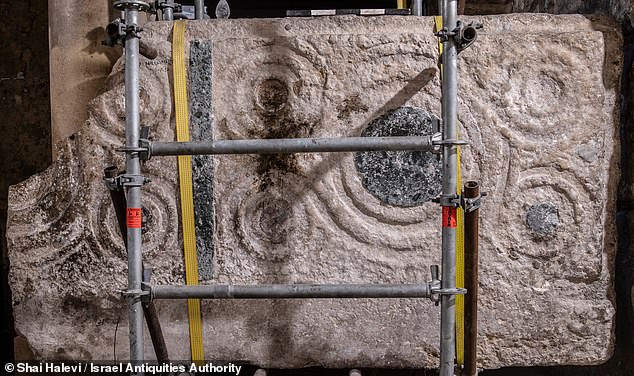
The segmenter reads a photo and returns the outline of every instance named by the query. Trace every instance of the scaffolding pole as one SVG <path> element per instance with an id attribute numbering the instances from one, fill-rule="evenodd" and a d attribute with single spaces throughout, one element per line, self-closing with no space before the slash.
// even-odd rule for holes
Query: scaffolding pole
<path id="1" fill-rule="evenodd" d="M 144 362 L 143 311 L 141 298 L 143 281 L 141 239 L 141 188 L 143 179 L 140 166 L 139 153 L 131 150 L 139 147 L 140 127 L 139 98 L 140 94 L 139 79 L 139 39 L 140 26 L 138 22 L 139 12 L 149 10 L 149 4 L 142 1 L 132 0 L 114 1 L 114 8 L 124 11 L 124 16 L 126 28 L 125 43 L 125 76 L 126 150 L 126 167 L 127 175 L 134 182 L 123 184 L 127 189 L 127 205 L 126 212 L 128 259 L 128 289 L 124 293 L 128 300 L 129 306 L 129 329 L 130 361 L 135 367 L 140 365 Z M 132 374 L 143 375 L 143 371 Z"/>
<path id="2" fill-rule="evenodd" d="M 150 291 L 151 299 L 305 299 L 346 298 L 352 299 L 369 298 L 432 298 L 432 290 L 430 284 L 386 285 L 358 284 L 320 285 L 206 285 L 190 286 L 148 285 L 144 286 Z"/>
<path id="3" fill-rule="evenodd" d="M 125 194 L 121 186 L 116 179 L 119 174 L 118 168 L 115 165 L 104 169 L 104 180 L 109 190 L 121 236 L 127 252 L 128 247 L 127 242 L 127 227 L 126 220 L 127 202 Z M 157 359 L 161 363 L 165 363 L 169 362 L 169 358 L 167 349 L 157 312 L 153 302 L 143 302 L 143 311 Z M 151 273 L 149 269 L 143 266 L 144 281 L 149 281 Z"/>
<path id="4" fill-rule="evenodd" d="M 219 140 L 203 142 L 148 142 L 149 156 L 205 155 L 230 154 L 275 154 L 298 153 L 333 152 L 395 151 L 426 151 L 430 152 L 441 148 L 433 142 L 437 138 L 440 143 L 440 134 L 425 136 L 381 137 L 316 138 L 274 139 L 230 140 Z"/>
<path id="5" fill-rule="evenodd" d="M 474 206 L 465 212 L 464 220 L 465 242 L 465 286 L 469 292 L 465 298 L 465 327 L 466 331 L 465 342 L 465 364 L 462 376 L 477 376 L 477 339 L 478 275 L 478 255 L 479 241 L 478 237 L 479 229 L 479 202 L 474 202 Z M 469 181 L 464 186 L 463 193 L 465 200 L 475 200 L 479 201 L 481 196 L 479 183 L 475 181 Z"/>
<path id="6" fill-rule="evenodd" d="M 425 13 L 425 4 L 423 0 L 413 0 L 412 3 L 412 15 L 417 16 L 423 16 Z"/>
<path id="7" fill-rule="evenodd" d="M 452 199 L 456 199 L 457 185 L 457 170 L 458 166 L 457 151 L 458 145 L 446 145 L 443 151 L 443 174 L 441 203 L 443 212 L 442 243 L 442 273 L 441 284 L 442 288 L 451 290 L 456 288 L 456 226 L 451 217 L 456 215 L 456 210 L 461 210 Z M 458 52 L 456 39 L 448 35 L 443 42 L 442 62 L 443 66 L 442 83 L 442 104 L 443 134 L 445 139 L 457 139 L 457 58 Z M 441 343 L 440 376 L 450 376 L 454 375 L 455 347 L 456 343 L 455 326 L 456 321 L 455 310 L 455 295 L 441 295 Z M 457 0 L 442 0 L 442 13 L 444 29 L 451 32 L 457 29 Z"/>
<path id="8" fill-rule="evenodd" d="M 195 0 L 195 19 L 198 20 L 203 20 L 204 18 L 204 13 L 205 9 L 204 0 Z"/>

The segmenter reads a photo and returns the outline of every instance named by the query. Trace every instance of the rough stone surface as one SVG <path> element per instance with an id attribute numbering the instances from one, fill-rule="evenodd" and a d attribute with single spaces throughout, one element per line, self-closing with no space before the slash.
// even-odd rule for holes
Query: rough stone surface
<path id="1" fill-rule="evenodd" d="M 485 28 L 476 45 L 460 55 L 459 131 L 472 145 L 462 150 L 464 179 L 478 179 L 489 194 L 482 209 L 479 352 L 480 366 L 490 368 L 512 365 L 593 364 L 605 361 L 612 354 L 614 312 L 612 275 L 615 246 L 615 194 L 618 177 L 618 79 L 622 60 L 617 26 L 608 21 L 577 16 L 513 15 L 479 18 Z M 405 106 L 440 115 L 440 93 L 433 20 L 402 17 L 336 18 L 277 20 L 224 20 L 188 23 L 187 41 L 212 40 L 213 138 L 360 136 L 373 120 Z M 214 158 L 215 247 L 212 283 L 399 283 L 428 281 L 429 265 L 440 263 L 440 210 L 433 202 L 405 208 L 381 201 L 365 188 L 352 153 L 342 155 L 226 156 Z M 116 347 L 117 359 L 127 358 L 126 309 L 117 291 L 126 287 L 126 258 L 100 171 L 106 166 L 124 162 L 113 149 L 123 143 L 123 65 L 117 62 L 102 94 L 91 103 L 90 119 L 82 132 L 60 145 L 60 160 L 45 172 L 11 189 L 8 237 L 16 327 L 30 342 L 37 355 L 44 358 L 112 359 L 115 326 L 119 323 Z M 427 301 L 406 300 L 230 301 L 203 303 L 205 349 L 208 359 L 249 361 L 266 367 L 435 367 L 438 361 L 439 309 Z M 155 283 L 183 283 L 183 270 L 180 244 L 176 158 L 155 158 L 144 165 L 144 172 L 154 180 L 144 188 L 143 201 L 151 217 L 145 237 L 144 259 L 154 268 Z M 146 24 L 144 40 L 154 43 L 160 51 L 158 59 L 141 63 L 141 118 L 156 140 L 174 140 L 169 23 Z M 157 302 L 173 359 L 188 358 L 186 302 Z M 558 226 L 549 237 L 536 237 L 526 219 L 531 207 L 547 202 L 557 208 Z M 153 356 L 148 337 L 146 353 Z"/>

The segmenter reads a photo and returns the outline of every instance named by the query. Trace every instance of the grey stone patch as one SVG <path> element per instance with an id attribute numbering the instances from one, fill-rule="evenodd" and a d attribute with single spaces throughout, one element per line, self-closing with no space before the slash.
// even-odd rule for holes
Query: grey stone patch
<path id="1" fill-rule="evenodd" d="M 530 206 L 527 211 L 526 218 L 527 226 L 536 234 L 540 236 L 549 236 L 553 235 L 559 224 L 559 211 L 557 206 L 549 202 L 543 202 Z"/>
<path id="2" fill-rule="evenodd" d="M 199 156 L 192 156 L 193 187 L 197 253 L 199 280 L 210 280 L 213 276 L 215 212 L 213 197 L 214 193 L 214 160 L 212 156 Z M 191 138 L 195 141 L 209 140 L 213 138 L 212 87 L 212 41 L 193 40 L 190 46 L 190 70 L 189 75 L 190 95 L 190 120 Z"/>
<path id="3" fill-rule="evenodd" d="M 373 195 L 386 204 L 402 207 L 410 207 L 417 206 L 430 201 L 440 193 L 441 189 L 442 165 L 435 155 L 425 152 L 387 151 L 389 152 L 367 152 L 357 153 L 355 157 L 356 170 L 361 174 L 363 186 Z M 433 133 L 432 116 L 421 109 L 409 107 L 400 107 L 385 114 L 372 121 L 362 132 L 362 136 L 367 137 L 392 136 L 412 136 L 429 135 Z"/>

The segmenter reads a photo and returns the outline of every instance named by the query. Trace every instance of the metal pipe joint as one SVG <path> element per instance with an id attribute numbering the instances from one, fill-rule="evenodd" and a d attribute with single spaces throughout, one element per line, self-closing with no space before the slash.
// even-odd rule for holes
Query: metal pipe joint
<path id="1" fill-rule="evenodd" d="M 130 10 L 135 10 L 143 12 L 150 10 L 150 5 L 148 2 L 137 0 L 118 0 L 113 2 L 113 7 L 116 9 L 121 11 Z"/>
<path id="2" fill-rule="evenodd" d="M 476 31 L 484 26 L 478 22 L 471 22 L 468 24 L 463 23 L 462 21 L 458 20 L 454 29 L 449 30 L 446 26 L 435 34 L 443 43 L 449 41 L 451 38 L 456 44 L 458 53 L 469 47 L 476 41 L 478 32 Z"/>
<path id="3" fill-rule="evenodd" d="M 141 26 L 134 24 L 128 25 L 124 20 L 117 18 L 106 26 L 107 39 L 101 42 L 102 44 L 110 47 L 117 45 L 125 46 L 125 40 L 130 37 L 140 38 L 139 33 L 143 30 Z M 140 41 L 139 49 L 139 53 L 143 56 L 151 60 L 155 59 L 158 55 L 158 51 L 154 47 Z"/>

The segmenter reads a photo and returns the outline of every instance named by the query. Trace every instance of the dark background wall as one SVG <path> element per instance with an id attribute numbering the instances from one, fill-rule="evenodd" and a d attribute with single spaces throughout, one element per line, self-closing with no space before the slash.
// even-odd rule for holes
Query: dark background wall
<path id="1" fill-rule="evenodd" d="M 3 17 L 0 26 L 0 361 L 12 361 L 14 356 L 13 340 L 14 334 L 10 295 L 7 280 L 8 267 L 5 233 L 8 187 L 46 168 L 51 162 L 48 37 L 48 6 L 45 0 L 8 1 L 0 0 L 0 13 Z M 619 1 L 588 1 L 478 0 L 466 0 L 466 14 L 506 13 L 516 11 L 567 13 L 573 12 L 584 13 L 600 12 L 618 14 L 623 22 L 625 42 L 624 49 L 626 58 L 622 86 L 622 134 L 623 172 L 618 207 L 620 243 L 617 255 L 615 287 L 617 293 L 616 348 L 614 357 L 605 365 L 586 367 L 567 367 L 513 368 L 485 372 L 484 375 L 532 375 L 632 375 L 634 367 L 634 336 L 630 290 L 632 283 L 632 254 L 630 234 L 634 232 L 634 191 L 634 177 L 631 164 L 632 155 L 634 107 L 631 100 L 634 88 L 630 83 L 634 35 L 629 18 L 616 5 Z M 286 9 L 381 8 L 394 8 L 397 1 L 363 1 L 347 0 L 314 2 L 310 1 L 276 0 L 267 1 L 247 0 L 236 2 L 229 0 L 232 10 L 232 17 L 260 17 L 283 16 Z M 327 370 L 317 368 L 300 371 L 273 371 L 271 375 L 347 375 L 346 370 Z M 434 371 L 408 371 L 366 370 L 363 375 L 432 375 Z M 216 0 L 206 0 L 212 15 Z M 436 0 L 428 1 L 431 9 L 435 9 Z"/>
<path id="2" fill-rule="evenodd" d="M 0 360 L 13 360 L 13 321 L 11 313 L 11 302 L 7 279 L 8 267 L 5 237 L 8 187 L 23 180 L 47 167 L 51 162 L 48 38 L 48 30 L 47 1 L 31 0 L 16 1 L 0 0 L 0 14 L 3 18 L 0 22 L 0 249 L 0 343 Z"/>

